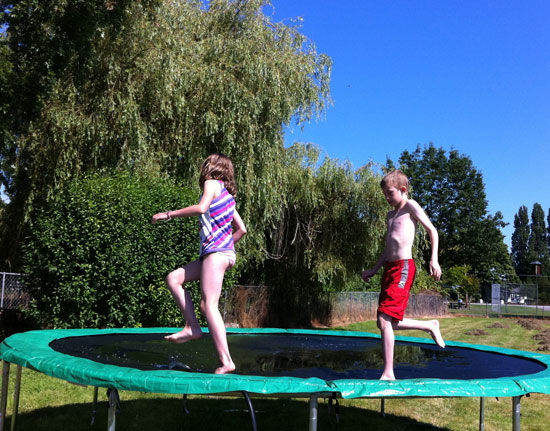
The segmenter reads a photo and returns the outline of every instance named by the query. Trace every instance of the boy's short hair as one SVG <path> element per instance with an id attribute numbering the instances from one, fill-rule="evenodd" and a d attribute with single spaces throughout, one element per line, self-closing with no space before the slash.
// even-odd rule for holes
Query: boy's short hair
<path id="1" fill-rule="evenodd" d="M 392 186 L 398 188 L 405 187 L 408 192 L 409 182 L 407 177 L 402 171 L 398 170 L 394 170 L 385 175 L 382 180 L 380 185 L 383 188 L 387 186 Z"/>

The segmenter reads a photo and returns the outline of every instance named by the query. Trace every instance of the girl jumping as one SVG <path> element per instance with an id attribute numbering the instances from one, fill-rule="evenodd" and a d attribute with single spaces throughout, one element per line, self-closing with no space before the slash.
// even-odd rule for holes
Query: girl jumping
<path id="1" fill-rule="evenodd" d="M 173 218 L 198 216 L 200 224 L 200 237 L 201 243 L 199 259 L 169 273 L 166 279 L 167 286 L 184 316 L 186 323 L 184 328 L 178 332 L 165 337 L 166 340 L 176 343 L 181 343 L 202 337 L 202 331 L 196 316 L 191 297 L 184 284 L 191 281 L 200 280 L 201 288 L 200 308 L 206 319 L 221 365 L 215 370 L 216 374 L 230 373 L 236 369 L 229 352 L 225 327 L 218 306 L 225 272 L 233 267 L 236 261 L 234 245 L 246 234 L 246 227 L 235 207 L 234 197 L 237 193 L 234 177 L 234 169 L 231 160 L 223 154 L 212 154 L 202 164 L 199 183 L 203 191 L 198 204 L 180 209 L 155 214 L 152 219 L 153 224 L 161 220 L 169 220 Z"/>

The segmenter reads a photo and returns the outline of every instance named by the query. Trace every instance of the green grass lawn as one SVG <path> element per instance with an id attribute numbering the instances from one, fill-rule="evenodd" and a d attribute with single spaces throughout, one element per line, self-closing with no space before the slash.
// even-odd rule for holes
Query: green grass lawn
<path id="1" fill-rule="evenodd" d="M 244 398 L 192 396 L 187 403 L 190 414 L 184 414 L 182 398 L 178 396 L 129 392 L 123 391 L 121 395 L 121 410 L 117 418 L 116 430 L 130 430 L 246 430 L 252 429 Z M 449 398 L 445 399 L 386 399 L 386 417 L 380 415 L 380 400 L 340 400 L 340 430 L 379 430 L 383 431 L 408 430 L 478 430 L 479 398 Z M 101 388 L 95 423 L 91 426 L 93 388 L 80 387 L 24 368 L 17 427 L 19 431 L 72 430 L 105 430 L 107 426 L 106 392 Z M 440 319 L 442 333 L 446 339 L 471 343 L 491 345 L 523 350 L 537 350 L 537 342 L 531 337 L 542 329 L 550 327 L 550 322 L 538 321 L 541 329 L 526 329 L 514 319 L 494 319 L 462 317 Z M 309 412 L 307 401 L 298 399 L 268 399 L 260 398 L 253 401 L 257 415 L 258 431 L 308 430 Z M 548 430 L 548 410 L 550 406 L 550 396 L 534 394 L 521 400 L 521 429 L 531 431 Z M 485 431 L 512 430 L 512 402 L 510 398 L 488 398 L 486 402 Z M 330 430 L 333 416 L 328 414 L 328 402 L 319 400 L 319 431 Z M 364 322 L 337 329 L 377 332 L 376 322 Z M 397 335 L 425 337 L 424 332 L 408 331 Z M 16 367 L 11 367 L 11 395 Z M 483 330 L 487 335 L 466 335 L 473 330 L 478 333 Z M 11 396 L 8 407 L 8 423 L 11 413 Z M 498 322 L 504 327 L 492 327 Z"/>

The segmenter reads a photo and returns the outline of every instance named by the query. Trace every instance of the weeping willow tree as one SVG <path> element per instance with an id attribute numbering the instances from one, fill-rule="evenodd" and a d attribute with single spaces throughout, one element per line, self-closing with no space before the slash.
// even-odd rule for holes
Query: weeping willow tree
<path id="1" fill-rule="evenodd" d="M 314 145 L 295 144 L 287 150 L 285 157 L 285 177 L 281 188 L 285 198 L 282 214 L 273 228 L 267 235 L 270 259 L 266 260 L 263 270 L 265 281 L 271 288 L 269 325 L 307 326 L 312 320 L 323 320 L 328 312 L 325 293 L 359 285 L 361 271 L 373 265 L 382 251 L 385 232 L 385 214 L 388 208 L 380 188 L 380 178 L 370 164 L 355 171 L 350 164 L 326 157 L 322 161 L 319 148 Z"/>
<path id="2" fill-rule="evenodd" d="M 8 25 L 8 51 L 5 57 L 11 66 L 9 116 L 2 116 L 4 146 L 0 158 L 3 182 L 11 201 L 3 222 L 3 250 L 12 256 L 16 253 L 25 224 L 36 209 L 64 183 L 89 171 L 116 169 L 131 171 L 148 176 L 177 176 L 195 185 L 201 161 L 211 152 L 224 152 L 234 160 L 239 188 L 238 206 L 251 228 L 246 242 L 247 256 L 261 260 L 266 254 L 264 226 L 275 226 L 283 207 L 280 186 L 283 182 L 283 126 L 293 122 L 302 125 L 322 113 L 329 102 L 330 57 L 317 53 L 314 44 L 299 32 L 298 25 L 274 23 L 265 13 L 266 0 L 213 0 L 207 3 L 197 0 L 57 0 L 49 1 L 2 1 L 2 21 Z"/>

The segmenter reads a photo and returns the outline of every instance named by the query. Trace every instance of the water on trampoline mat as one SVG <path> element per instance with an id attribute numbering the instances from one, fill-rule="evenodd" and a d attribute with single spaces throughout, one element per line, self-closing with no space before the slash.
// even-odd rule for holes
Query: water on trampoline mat
<path id="1" fill-rule="evenodd" d="M 237 368 L 236 374 L 269 376 L 314 377 L 326 380 L 347 379 L 378 379 L 383 365 L 381 343 L 378 338 L 298 334 L 246 334 L 234 333 L 228 335 L 230 351 Z M 165 333 L 147 334 L 129 334 L 125 333 L 62 338 L 52 341 L 49 345 L 56 351 L 106 364 L 145 370 L 160 370 L 167 369 L 211 373 L 219 365 L 211 338 L 207 333 L 200 339 L 181 344 L 174 344 L 164 340 Z M 418 343 L 397 342 L 395 348 L 395 372 L 399 379 L 424 378 L 461 379 L 474 379 L 510 377 L 543 371 L 546 367 L 536 361 L 524 358 L 466 348 L 452 347 L 441 349 L 437 346 Z"/>

